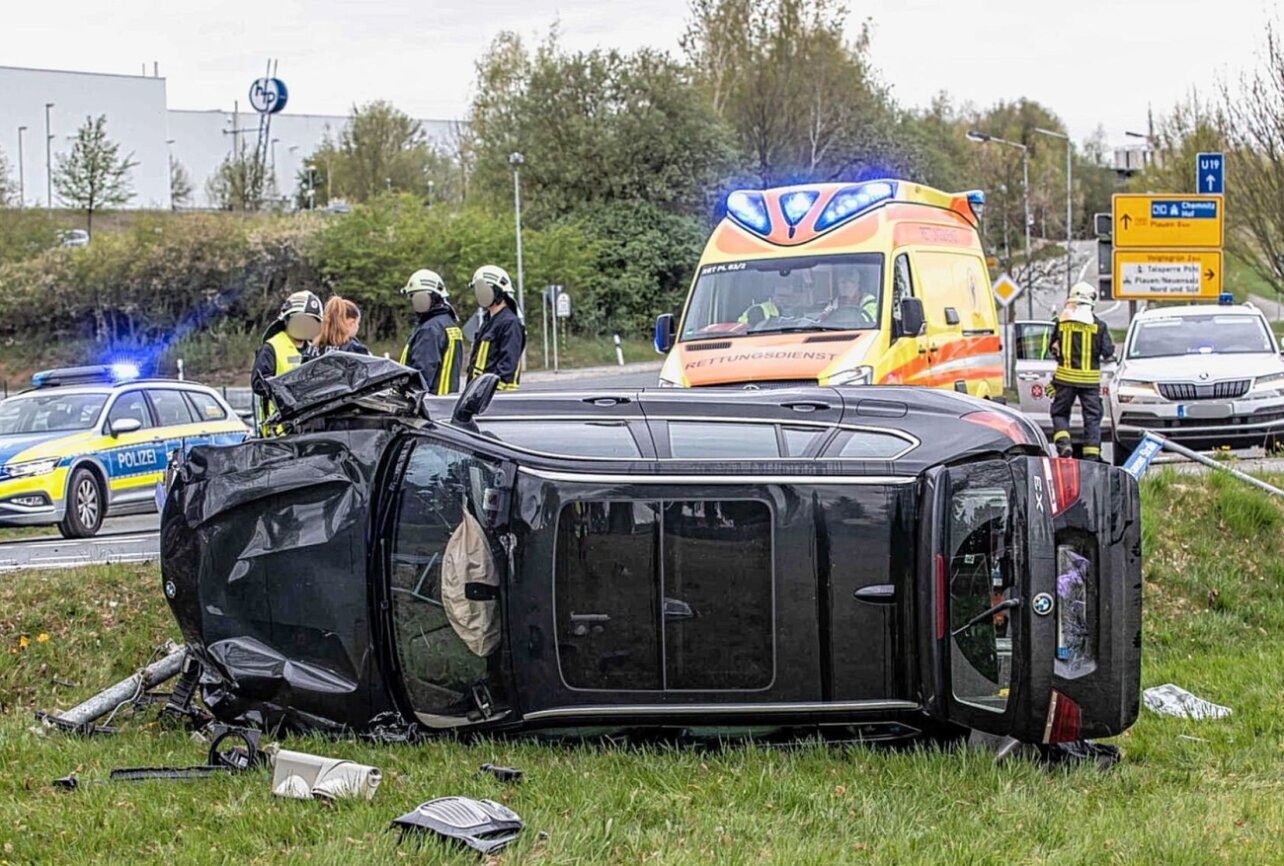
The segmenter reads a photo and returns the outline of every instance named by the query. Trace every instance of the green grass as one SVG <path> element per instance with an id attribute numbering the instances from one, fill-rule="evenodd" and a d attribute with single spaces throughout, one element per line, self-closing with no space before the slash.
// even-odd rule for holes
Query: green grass
<path id="1" fill-rule="evenodd" d="M 82 779 L 103 777 L 114 766 L 198 764 L 202 748 L 149 714 L 125 720 L 126 731 L 116 738 L 82 739 L 30 734 L 32 707 L 67 707 L 142 663 L 160 641 L 177 635 L 160 596 L 155 566 L 115 566 L 6 575 L 0 590 L 0 863 L 485 863 L 427 842 L 423 849 L 396 848 L 387 821 L 427 798 L 455 794 L 502 799 L 526 819 L 529 829 L 495 862 L 552 864 L 647 863 L 1197 864 L 1282 862 L 1278 841 L 1284 829 L 1284 731 L 1280 693 L 1284 672 L 1284 513 L 1277 501 L 1228 479 L 1185 475 L 1155 469 L 1143 483 L 1145 568 L 1143 686 L 1172 682 L 1235 710 L 1228 720 L 1196 722 L 1159 717 L 1144 710 L 1136 726 L 1116 741 L 1126 757 L 1108 774 L 1087 767 L 1049 771 L 1018 761 L 997 767 L 978 753 L 804 746 L 786 751 L 750 745 L 684 749 L 542 744 L 528 741 L 438 742 L 418 747 L 295 739 L 288 746 L 377 765 L 386 779 L 372 803 L 323 804 L 272 798 L 266 771 L 211 781 L 86 786 L 75 792 L 54 791 L 47 781 L 79 768 Z M 474 772 L 485 761 L 521 767 L 528 780 L 509 788 Z"/>

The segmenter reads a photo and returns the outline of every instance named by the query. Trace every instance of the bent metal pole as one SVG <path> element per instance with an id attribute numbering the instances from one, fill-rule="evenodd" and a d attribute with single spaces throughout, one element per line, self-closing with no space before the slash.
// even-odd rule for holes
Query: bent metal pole
<path id="1" fill-rule="evenodd" d="M 164 657 L 60 715 L 62 721 L 78 725 L 88 724 L 105 715 L 123 703 L 179 674 L 187 647 L 168 642 L 163 649 L 167 653 Z"/>
<path id="2" fill-rule="evenodd" d="M 1259 479 L 1212 458 L 1174 442 L 1157 434 L 1150 434 L 1161 440 L 1163 448 L 1215 469 L 1225 472 L 1272 495 L 1284 497 L 1284 491 Z"/>

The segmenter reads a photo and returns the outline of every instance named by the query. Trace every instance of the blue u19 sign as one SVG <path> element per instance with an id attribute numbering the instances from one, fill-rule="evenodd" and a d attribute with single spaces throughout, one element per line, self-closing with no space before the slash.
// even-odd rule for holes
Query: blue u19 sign
<path id="1" fill-rule="evenodd" d="M 256 112 L 269 114 L 281 112 L 285 107 L 288 99 L 288 89 L 281 79 L 273 77 L 266 77 L 255 80 L 249 91 L 249 98 L 251 106 Z"/>

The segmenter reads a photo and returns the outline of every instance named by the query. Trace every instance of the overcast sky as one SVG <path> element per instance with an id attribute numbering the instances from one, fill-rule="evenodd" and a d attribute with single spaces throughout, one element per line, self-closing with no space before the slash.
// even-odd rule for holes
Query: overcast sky
<path id="1" fill-rule="evenodd" d="M 686 18 L 687 0 L 250 0 L 59 0 L 55 3 L 7 0 L 0 12 L 0 65 L 136 74 L 158 60 L 172 109 L 230 109 L 271 56 L 280 60 L 279 73 L 290 88 L 289 112 L 342 114 L 353 104 L 384 97 L 419 118 L 455 118 L 466 112 L 475 61 L 498 30 L 510 29 L 536 39 L 558 19 L 565 44 L 571 48 L 655 46 L 675 52 Z M 1080 140 L 1102 124 L 1112 142 L 1122 142 L 1125 129 L 1144 131 L 1148 104 L 1160 114 L 1195 87 L 1207 90 L 1222 76 L 1236 73 L 1258 53 L 1264 22 L 1277 13 L 1271 0 L 980 0 L 853 0 L 852 27 L 866 17 L 874 22 L 873 60 L 901 104 L 920 105 L 944 89 L 958 101 L 981 105 L 1026 96 L 1051 106 Z"/>

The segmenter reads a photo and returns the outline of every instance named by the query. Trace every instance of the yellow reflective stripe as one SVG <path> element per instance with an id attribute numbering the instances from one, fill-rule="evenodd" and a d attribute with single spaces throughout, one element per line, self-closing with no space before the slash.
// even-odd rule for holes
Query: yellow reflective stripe
<path id="1" fill-rule="evenodd" d="M 447 332 L 448 346 L 441 365 L 436 391 L 437 396 L 449 394 L 451 374 L 455 358 L 458 342 L 453 338 L 448 328 Z"/>
<path id="2" fill-rule="evenodd" d="M 472 373 L 473 376 L 478 376 L 485 372 L 486 364 L 488 359 L 489 349 L 491 344 L 489 339 L 478 344 L 477 358 Z"/>
<path id="3" fill-rule="evenodd" d="M 497 387 L 497 390 L 504 391 L 514 391 L 518 390 L 518 383 L 515 382 L 511 383 L 506 383 L 500 382 Z"/>
<path id="4" fill-rule="evenodd" d="M 1053 437 L 1053 441 L 1055 442 L 1063 440 L 1068 440 L 1072 437 L 1068 431 L 1056 431 Z"/>
<path id="5" fill-rule="evenodd" d="M 409 346 L 409 342 L 407 342 L 400 356 L 399 363 L 403 365 L 407 364 Z"/>
<path id="6" fill-rule="evenodd" d="M 1082 451 L 1084 455 L 1100 455 L 1101 451 L 1100 446 L 1083 445 Z"/>

